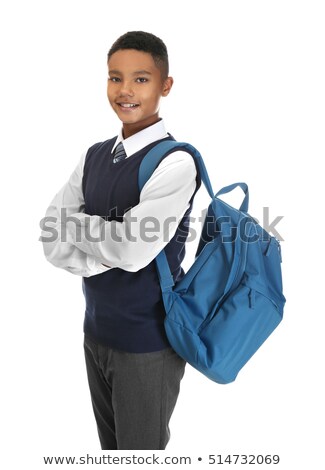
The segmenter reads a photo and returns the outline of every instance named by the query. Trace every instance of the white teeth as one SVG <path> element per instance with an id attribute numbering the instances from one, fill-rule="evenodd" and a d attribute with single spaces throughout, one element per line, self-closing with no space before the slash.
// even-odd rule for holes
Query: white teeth
<path id="1" fill-rule="evenodd" d="M 127 107 L 128 108 L 138 106 L 135 104 L 130 104 L 132 103 L 125 104 L 121 103 L 120 105 L 123 107 Z"/>

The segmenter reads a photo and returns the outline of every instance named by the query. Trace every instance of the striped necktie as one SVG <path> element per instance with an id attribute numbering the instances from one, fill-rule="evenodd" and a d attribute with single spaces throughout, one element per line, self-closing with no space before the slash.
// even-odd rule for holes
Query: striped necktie
<path id="1" fill-rule="evenodd" d="M 117 146 L 115 150 L 114 156 L 113 163 L 116 163 L 125 159 L 126 157 L 126 155 L 123 144 L 121 141 Z"/>

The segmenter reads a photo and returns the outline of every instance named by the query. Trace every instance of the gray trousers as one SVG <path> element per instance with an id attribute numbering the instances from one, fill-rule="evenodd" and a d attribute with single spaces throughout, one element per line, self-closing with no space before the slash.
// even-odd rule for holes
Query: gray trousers
<path id="1" fill-rule="evenodd" d="M 155 450 L 164 450 L 170 438 L 169 422 L 179 394 L 180 383 L 185 371 L 186 362 L 171 348 L 155 352 L 143 353 L 131 353 L 115 350 L 98 344 L 85 335 L 84 340 L 84 346 L 88 380 L 93 408 L 102 449 L 109 450 L 119 449 L 128 450 L 148 449 Z"/>

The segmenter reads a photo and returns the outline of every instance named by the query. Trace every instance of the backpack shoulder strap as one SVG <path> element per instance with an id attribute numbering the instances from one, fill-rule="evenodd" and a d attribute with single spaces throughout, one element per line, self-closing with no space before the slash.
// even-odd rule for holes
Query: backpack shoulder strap
<path id="1" fill-rule="evenodd" d="M 146 182 L 147 182 L 158 165 L 166 156 L 177 150 L 182 150 L 191 154 L 197 164 L 200 173 L 201 179 L 205 186 L 211 198 L 213 198 L 214 194 L 206 168 L 201 155 L 196 148 L 189 144 L 184 142 L 179 142 L 167 140 L 164 140 L 155 145 L 144 157 L 140 165 L 138 177 L 138 182 L 139 190 L 141 191 Z"/>
<path id="2" fill-rule="evenodd" d="M 215 197 L 213 191 L 206 168 L 201 155 L 193 146 L 187 143 L 167 140 L 160 142 L 147 153 L 143 159 L 140 165 L 138 177 L 138 184 L 140 192 L 145 184 L 149 179 L 160 162 L 168 155 L 177 150 L 182 150 L 191 154 L 197 164 L 199 169 L 201 178 L 211 198 Z M 174 285 L 174 280 L 170 270 L 167 258 L 164 249 L 156 256 L 156 262 L 162 293 L 172 289 Z"/>

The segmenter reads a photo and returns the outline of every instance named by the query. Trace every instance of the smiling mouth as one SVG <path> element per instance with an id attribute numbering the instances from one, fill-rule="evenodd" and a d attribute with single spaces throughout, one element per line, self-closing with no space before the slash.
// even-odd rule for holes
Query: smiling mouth
<path id="1" fill-rule="evenodd" d="M 132 103 L 117 103 L 120 108 L 127 109 L 133 109 L 139 106 L 138 104 Z"/>

